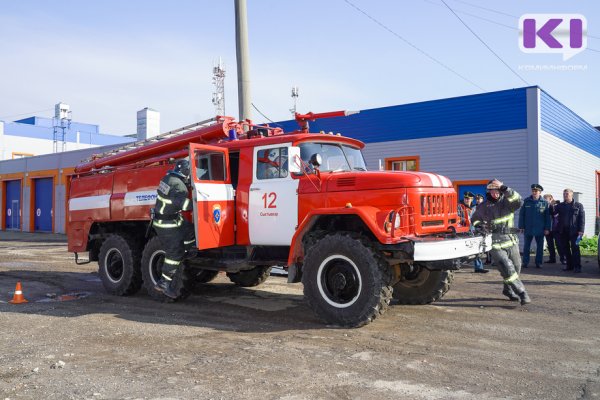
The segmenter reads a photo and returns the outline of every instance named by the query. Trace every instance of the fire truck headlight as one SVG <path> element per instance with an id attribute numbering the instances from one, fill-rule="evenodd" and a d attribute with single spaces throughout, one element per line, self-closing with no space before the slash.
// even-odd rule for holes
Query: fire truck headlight
<path id="1" fill-rule="evenodd" d="M 397 229 L 400 227 L 400 217 L 397 212 L 395 217 L 394 224 L 394 228 Z"/>

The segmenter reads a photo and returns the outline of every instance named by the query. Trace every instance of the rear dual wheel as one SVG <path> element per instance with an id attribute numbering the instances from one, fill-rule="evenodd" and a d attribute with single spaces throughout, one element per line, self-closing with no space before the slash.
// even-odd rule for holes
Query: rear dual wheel
<path id="1" fill-rule="evenodd" d="M 155 289 L 154 288 L 160 279 L 162 274 L 162 268 L 165 256 L 165 251 L 158 236 L 155 236 L 148 241 L 142 253 L 141 265 L 141 269 L 143 281 L 143 285 L 151 297 L 157 300 L 166 302 L 182 300 L 190 296 L 193 282 L 190 278 L 188 269 L 182 263 L 178 268 L 184 268 L 182 276 L 182 284 L 178 287 L 179 292 L 176 299 L 171 299 Z"/>
<path id="2" fill-rule="evenodd" d="M 99 253 L 99 276 L 105 289 L 108 293 L 121 296 L 125 296 L 135 294 L 142 287 L 142 279 L 140 267 L 140 248 L 134 240 L 118 234 L 111 234 L 102 244 Z"/>

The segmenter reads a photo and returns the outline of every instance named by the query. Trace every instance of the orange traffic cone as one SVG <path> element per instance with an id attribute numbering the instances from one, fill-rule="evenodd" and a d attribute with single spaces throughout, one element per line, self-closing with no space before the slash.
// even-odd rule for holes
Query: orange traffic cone
<path id="1" fill-rule="evenodd" d="M 21 281 L 17 282 L 13 298 L 10 302 L 10 303 L 15 304 L 27 303 L 28 302 L 24 297 L 22 292 Z"/>

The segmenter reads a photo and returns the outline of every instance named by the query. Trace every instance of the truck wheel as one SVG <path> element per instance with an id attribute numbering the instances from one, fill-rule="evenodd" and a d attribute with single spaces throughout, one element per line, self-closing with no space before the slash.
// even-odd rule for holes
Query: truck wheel
<path id="1" fill-rule="evenodd" d="M 201 284 L 208 283 L 215 279 L 218 275 L 219 271 L 207 270 L 201 269 L 199 270 L 197 269 L 192 271 L 190 275 L 194 275 L 189 278 L 193 279 L 193 283 L 197 284 Z"/>
<path id="2" fill-rule="evenodd" d="M 328 235 L 307 249 L 304 261 L 302 280 L 304 287 L 304 295 L 310 306 L 319 317 L 329 323 L 346 327 L 359 327 L 365 325 L 384 313 L 388 306 L 391 299 L 392 289 L 390 285 L 392 278 L 390 268 L 383 258 L 369 246 L 367 241 L 352 237 L 347 234 L 336 233 Z"/>
<path id="3" fill-rule="evenodd" d="M 420 305 L 429 304 L 438 300 L 448 291 L 453 280 L 454 276 L 452 271 L 438 270 L 430 270 L 420 265 L 416 270 L 406 275 L 398 282 L 393 286 L 393 298 L 398 300 L 399 304 L 410 305 Z"/>
<path id="4" fill-rule="evenodd" d="M 188 278 L 188 272 L 189 268 L 184 268 L 183 281 L 180 291 L 179 296 L 174 300 L 155 290 L 154 287 L 161 277 L 162 273 L 162 266 L 164 262 L 165 252 L 158 236 L 154 236 L 146 245 L 142 254 L 141 267 L 143 284 L 149 295 L 154 299 L 165 302 L 169 302 L 183 300 L 191 295 L 191 287 L 193 284 L 192 280 Z"/>
<path id="5" fill-rule="evenodd" d="M 271 266 L 256 266 L 255 268 L 248 270 L 243 270 L 236 273 L 226 273 L 231 282 L 239 286 L 246 287 L 252 287 L 260 285 L 266 281 L 270 274 Z"/>
<path id="6" fill-rule="evenodd" d="M 104 287 L 108 293 L 121 296 L 125 296 L 135 294 L 142 287 L 142 281 L 140 269 L 140 251 L 133 241 L 128 241 L 122 236 L 114 234 L 110 236 L 102 243 L 99 254 L 99 275 Z"/>

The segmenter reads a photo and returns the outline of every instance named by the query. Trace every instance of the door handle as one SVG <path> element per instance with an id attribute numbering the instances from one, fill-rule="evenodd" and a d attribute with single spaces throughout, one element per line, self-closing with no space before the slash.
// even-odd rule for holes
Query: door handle
<path id="1" fill-rule="evenodd" d="M 262 190 L 260 188 L 256 187 L 252 188 L 250 188 L 250 191 L 257 191 Z"/>

